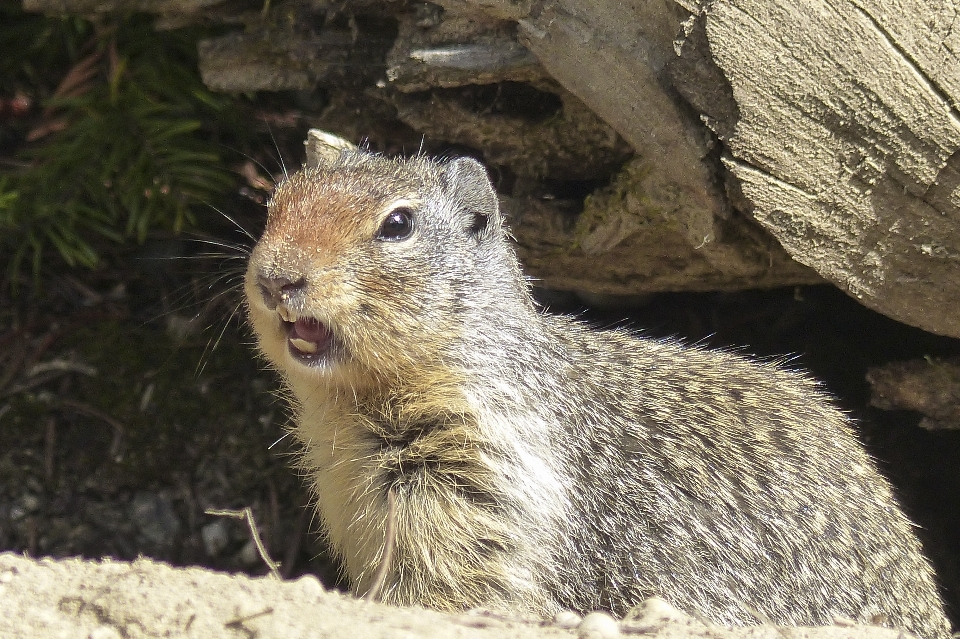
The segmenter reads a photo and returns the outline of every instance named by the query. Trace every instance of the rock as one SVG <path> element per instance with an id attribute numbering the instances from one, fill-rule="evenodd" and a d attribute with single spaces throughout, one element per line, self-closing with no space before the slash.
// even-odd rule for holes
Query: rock
<path id="1" fill-rule="evenodd" d="M 586 615 L 576 629 L 578 639 L 616 639 L 621 636 L 620 628 L 618 622 L 610 614 L 603 612 L 595 611 Z"/>
<path id="2" fill-rule="evenodd" d="M 170 546 L 180 529 L 181 523 L 174 510 L 172 498 L 164 493 L 138 492 L 130 504 L 130 516 L 139 532 L 147 542 L 160 546 Z"/>
<path id="3" fill-rule="evenodd" d="M 583 619 L 579 614 L 571 610 L 563 610 L 555 615 L 552 622 L 559 627 L 573 629 L 580 625 Z"/>
<path id="4" fill-rule="evenodd" d="M 219 519 L 204 526 L 201 530 L 201 536 L 206 554 L 211 557 L 215 557 L 219 555 L 228 544 L 230 540 L 228 526 L 227 522 L 223 519 Z"/>

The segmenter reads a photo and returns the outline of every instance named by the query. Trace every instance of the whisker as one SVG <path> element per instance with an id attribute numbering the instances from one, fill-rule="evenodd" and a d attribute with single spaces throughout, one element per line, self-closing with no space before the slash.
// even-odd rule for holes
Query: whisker
<path id="1" fill-rule="evenodd" d="M 233 255 L 225 253 L 204 253 L 200 254 L 187 256 L 160 256 L 138 257 L 137 260 L 146 262 L 153 261 L 177 261 L 206 260 L 220 259 L 223 260 L 240 260 L 247 261 L 247 255 Z"/>
<path id="2" fill-rule="evenodd" d="M 256 243 L 256 238 L 235 219 L 228 214 L 213 205 L 207 205 L 231 223 L 241 232 L 252 241 Z"/>
<path id="3" fill-rule="evenodd" d="M 220 143 L 216 143 L 221 147 L 231 152 L 239 155 L 258 166 L 261 170 L 273 179 L 273 174 L 266 166 L 254 157 L 236 148 L 226 144 Z"/>
<path id="4" fill-rule="evenodd" d="M 268 450 L 272 449 L 291 434 L 291 431 L 286 431 L 274 442 L 268 446 Z"/>
<path id="5" fill-rule="evenodd" d="M 222 240 L 197 237 L 193 238 L 186 238 L 186 240 L 194 243 L 210 245 L 233 250 L 235 252 L 243 253 L 245 255 L 249 254 L 250 248 L 243 244 L 233 243 Z"/>
<path id="6" fill-rule="evenodd" d="M 232 295 L 235 291 L 232 287 L 228 290 L 224 290 L 215 294 L 210 298 L 209 303 L 212 304 L 216 302 L 222 298 Z"/>
<path id="7" fill-rule="evenodd" d="M 223 326 L 216 338 L 208 340 L 203 353 L 197 370 L 195 370 L 195 376 L 200 376 L 204 371 L 209 360 L 209 356 L 219 345 L 230 324 L 237 315 L 239 310 L 243 303 L 242 299 L 234 307 L 229 315 L 223 323 Z"/>
<path id="8" fill-rule="evenodd" d="M 267 128 L 270 135 L 272 141 L 277 152 L 279 161 L 281 165 L 285 179 L 289 179 L 288 172 L 280 149 L 272 130 L 272 128 L 267 122 Z"/>

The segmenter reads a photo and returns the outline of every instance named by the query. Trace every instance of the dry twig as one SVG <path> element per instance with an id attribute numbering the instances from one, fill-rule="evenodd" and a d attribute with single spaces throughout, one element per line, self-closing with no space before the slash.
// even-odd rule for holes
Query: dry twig
<path id="1" fill-rule="evenodd" d="M 243 510 L 228 510 L 208 509 L 204 512 L 210 515 L 227 517 L 246 520 L 247 524 L 256 547 L 261 557 L 268 567 L 272 575 L 278 579 L 282 579 L 279 571 L 280 565 L 272 560 L 260 537 L 251 508 L 246 506 Z"/>

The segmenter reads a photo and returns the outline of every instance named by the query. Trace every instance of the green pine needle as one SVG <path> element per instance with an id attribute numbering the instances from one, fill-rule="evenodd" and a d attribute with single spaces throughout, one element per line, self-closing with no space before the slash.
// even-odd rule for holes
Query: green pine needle
<path id="1" fill-rule="evenodd" d="M 5 7 L 0 12 L 0 85 L 26 87 L 35 95 L 54 90 L 57 82 L 94 50 L 103 52 L 85 92 L 71 97 L 50 98 L 42 105 L 65 127 L 21 148 L 16 156 L 28 166 L 0 174 L 0 266 L 4 267 L 6 281 L 15 286 L 28 267 L 36 282 L 45 263 L 54 254 L 69 266 L 97 267 L 107 244 L 143 240 L 154 230 L 180 231 L 194 223 L 196 207 L 217 201 L 235 182 L 235 177 L 224 165 L 211 141 L 231 120 L 229 100 L 205 89 L 196 70 L 195 39 L 188 34 L 172 32 L 156 33 L 149 19 L 128 18 L 92 37 L 93 27 L 82 20 L 56 20 L 22 14 Z M 55 80 L 44 75 L 59 70 Z"/>

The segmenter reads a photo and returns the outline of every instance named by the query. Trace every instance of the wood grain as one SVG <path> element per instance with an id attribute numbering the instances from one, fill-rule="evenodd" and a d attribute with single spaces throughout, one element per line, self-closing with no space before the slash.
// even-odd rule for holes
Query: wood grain
<path id="1" fill-rule="evenodd" d="M 718 0 L 700 14 L 713 59 L 731 87 L 738 113 L 725 115 L 735 123 L 731 131 L 714 127 L 726 144 L 725 165 L 737 179 L 754 218 L 775 235 L 790 254 L 871 307 L 901 321 L 944 335 L 960 337 L 960 198 L 960 50 L 957 3 L 916 0 L 896 3 L 813 0 L 801 3 L 746 0 Z"/>

